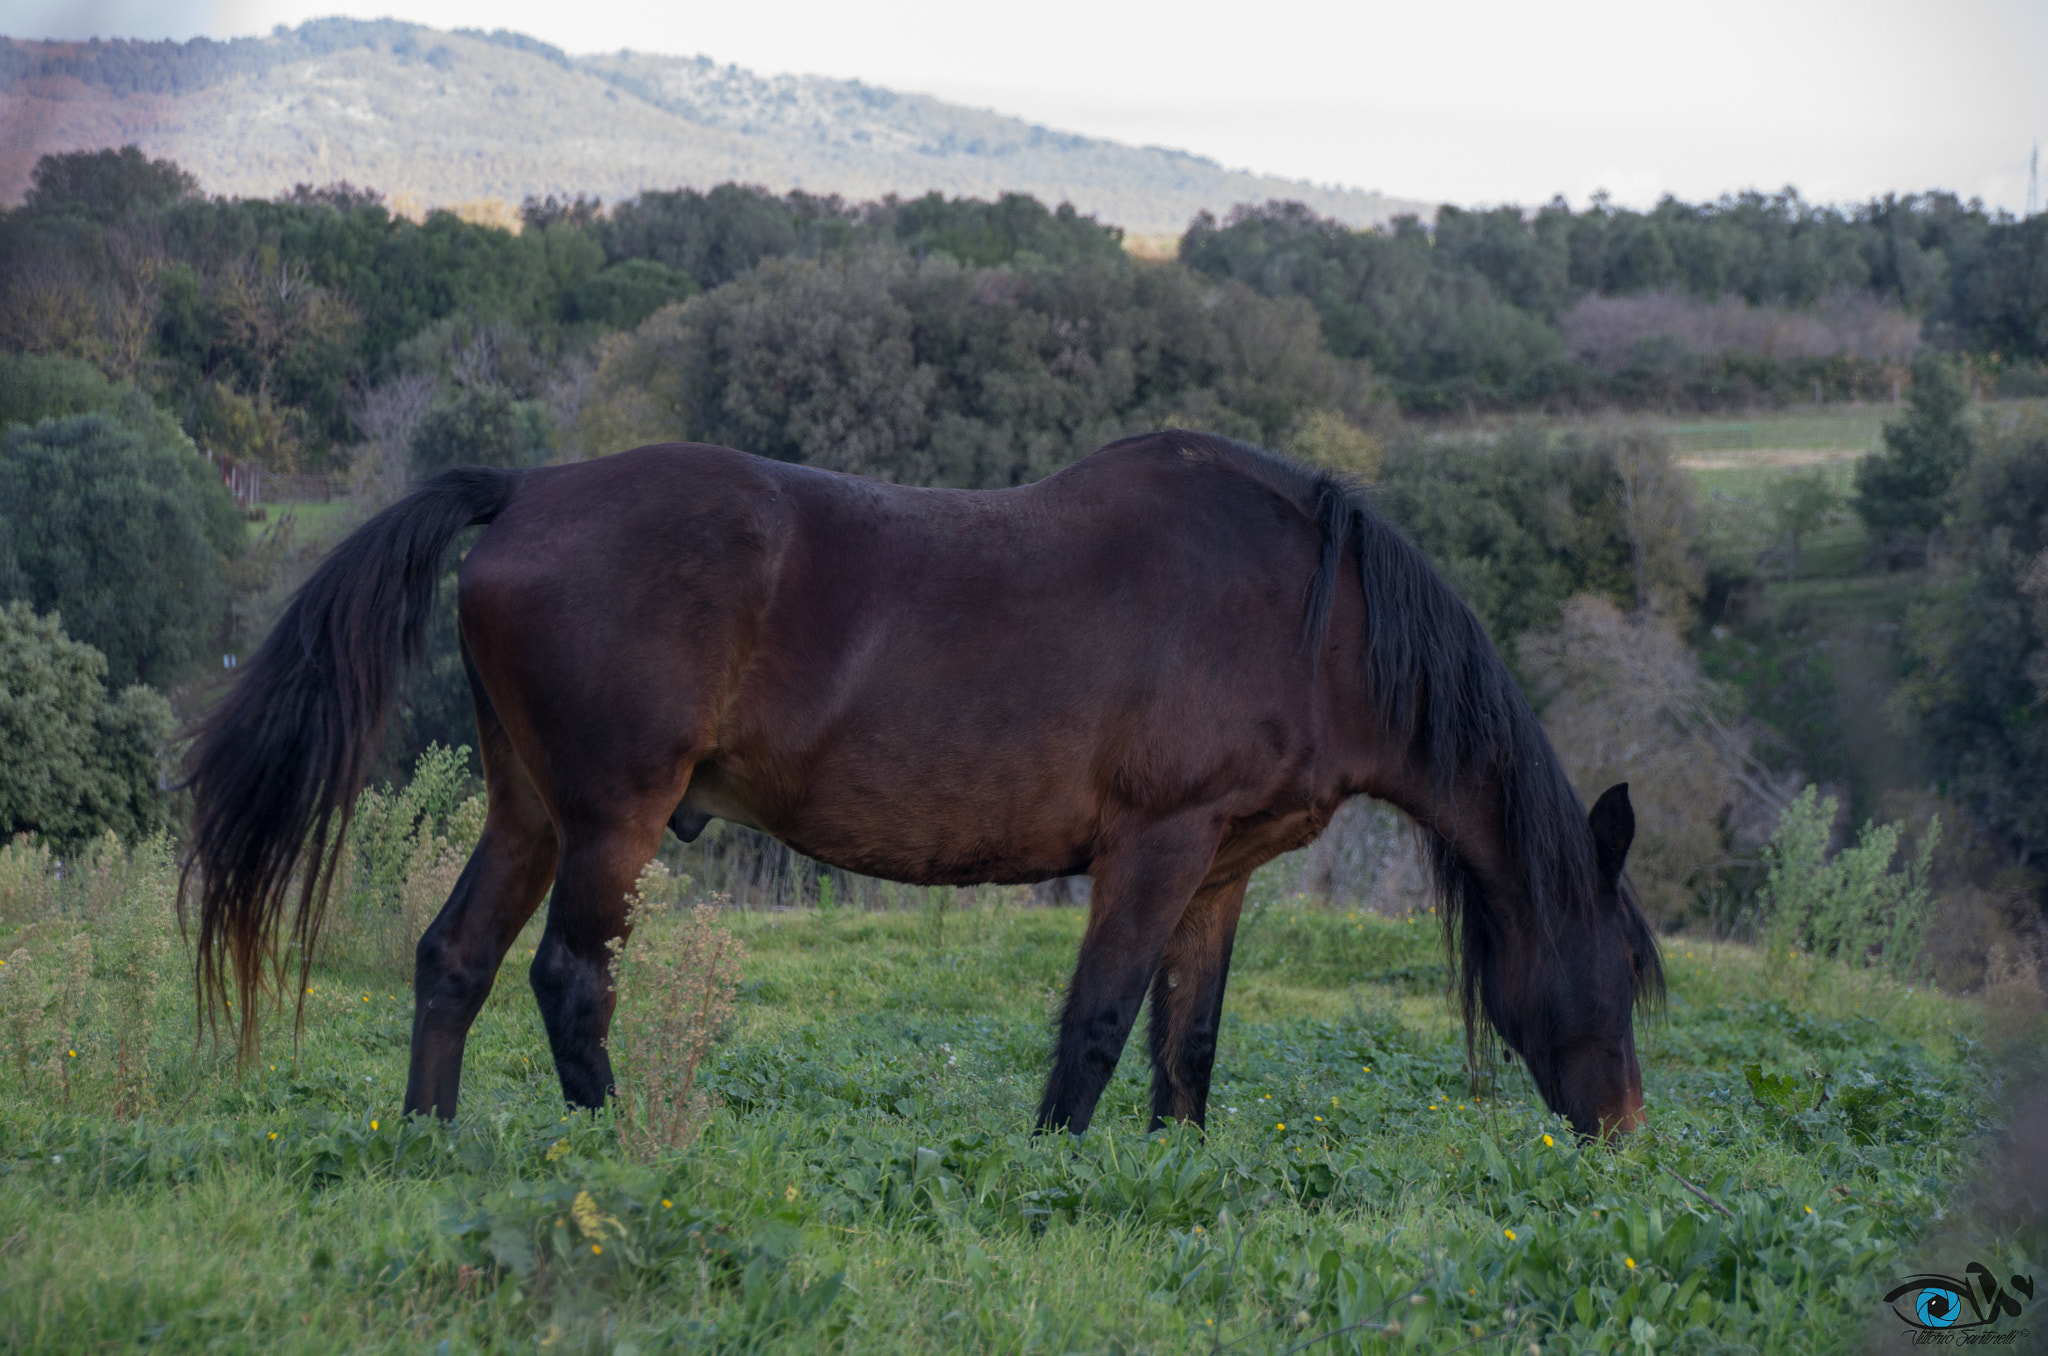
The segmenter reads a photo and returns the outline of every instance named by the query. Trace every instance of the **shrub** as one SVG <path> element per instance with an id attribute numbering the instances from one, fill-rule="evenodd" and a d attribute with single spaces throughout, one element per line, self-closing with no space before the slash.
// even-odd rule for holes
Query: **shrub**
<path id="1" fill-rule="evenodd" d="M 1367 482 L 1378 478 L 1386 452 L 1379 438 L 1355 424 L 1340 411 L 1324 409 L 1311 411 L 1304 417 L 1287 445 L 1286 452 L 1301 461 Z"/>
<path id="2" fill-rule="evenodd" d="M 687 299 L 699 290 L 689 274 L 650 259 L 628 259 L 594 274 L 570 297 L 571 319 L 595 323 L 610 329 L 631 329 L 664 306 Z"/>
<path id="3" fill-rule="evenodd" d="M 544 464 L 552 454 L 553 436 L 545 406 L 540 402 L 515 400 L 507 390 L 494 385 L 467 389 L 429 409 L 412 434 L 408 449 L 415 474 L 425 475 L 451 466 L 478 465 L 513 469 Z"/>
<path id="4" fill-rule="evenodd" d="M 487 807 L 484 797 L 469 794 L 468 749 L 432 745 L 420 756 L 404 789 L 367 787 L 358 797 L 334 894 L 339 906 L 333 928 L 325 931 L 322 952 L 330 960 L 339 956 L 411 981 L 416 941 L 446 900 L 480 837 Z"/>
<path id="5" fill-rule="evenodd" d="M 189 450 L 159 446 L 103 413 L 11 427 L 0 444 L 0 597 L 25 598 L 40 611 L 61 611 L 72 633 L 104 654 L 109 677 L 120 686 L 139 681 L 165 687 L 180 678 L 208 647 L 226 609 L 227 593 L 223 556 L 239 547 L 239 527 L 218 512 L 227 496 L 205 463 Z"/>
<path id="6" fill-rule="evenodd" d="M 1856 967 L 1882 969 L 1902 978 L 1917 968 L 1929 906 L 1928 878 L 1940 832 L 1940 819 L 1931 821 L 1914 857 L 1899 871 L 1890 870 L 1901 836 L 1901 825 L 1865 823 L 1857 844 L 1829 858 L 1826 851 L 1839 804 L 1834 797 L 1820 797 L 1810 784 L 1785 811 L 1766 851 L 1767 873 L 1760 901 L 1766 941 L 1774 964 L 1780 965 L 1790 952 L 1802 950 Z"/>
<path id="7" fill-rule="evenodd" d="M 1496 436 L 1457 443 L 1408 438 L 1389 447 L 1380 479 L 1379 507 L 1433 560 L 1502 646 L 1528 629 L 1555 625 L 1567 598 L 1597 592 L 1622 605 L 1648 606 L 1675 618 L 1685 613 L 1700 592 L 1691 488 L 1661 437 L 1637 432 L 1555 436 L 1537 427 L 1521 426 Z"/>
<path id="8" fill-rule="evenodd" d="M 629 903 L 627 939 L 612 944 L 611 980 L 619 999 L 608 1042 L 616 1063 L 620 1143 L 627 1153 L 644 1160 L 691 1147 L 714 1106 L 698 1081 L 712 1047 L 733 1013 L 744 949 L 716 920 L 716 909 L 700 903 L 683 923 L 674 923 L 654 901 L 669 884 L 668 872 L 657 863 L 649 865 Z"/>
<path id="9" fill-rule="evenodd" d="M 66 636 L 56 615 L 40 617 L 24 602 L 0 606 L 0 749 L 0 833 L 38 833 L 62 841 L 82 840 L 110 830 L 133 839 L 166 825 L 170 798 L 160 785 L 160 755 L 174 723 L 168 701 L 147 687 L 133 685 L 109 701 L 103 682 L 107 662 L 95 648 Z"/>

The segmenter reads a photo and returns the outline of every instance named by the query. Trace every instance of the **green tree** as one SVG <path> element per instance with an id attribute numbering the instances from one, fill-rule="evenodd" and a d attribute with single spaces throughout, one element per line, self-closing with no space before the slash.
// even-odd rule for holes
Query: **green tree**
<path id="1" fill-rule="evenodd" d="M 136 212 L 166 206 L 199 193 L 198 180 L 169 160 L 150 160 L 133 144 L 115 150 L 83 151 L 41 156 L 33 170 L 26 205 L 30 211 L 45 214 L 75 213 L 97 221 L 111 221 Z"/>
<path id="2" fill-rule="evenodd" d="M 1840 506 L 1841 499 L 1825 471 L 1817 468 L 1776 477 L 1765 489 L 1766 507 L 1776 539 L 1783 547 L 1786 580 L 1791 583 L 1796 577 L 1802 541 L 1826 524 Z"/>
<path id="3" fill-rule="evenodd" d="M 110 701 L 103 685 L 107 662 L 92 646 L 67 638 L 55 613 L 42 617 L 19 600 L 0 608 L 0 749 L 0 833 L 33 833 L 72 842 L 111 831 L 131 840 L 167 825 L 170 795 L 162 789 L 161 756 L 175 722 L 165 697 L 143 685 L 130 686 Z"/>
<path id="4" fill-rule="evenodd" d="M 1672 467 L 1666 447 L 1644 435 L 1558 437 L 1525 425 L 1497 437 L 1459 443 L 1409 438 L 1389 447 L 1379 484 L 1379 508 L 1428 554 L 1503 647 L 1526 631 L 1556 626 L 1564 602 L 1575 594 L 1595 593 L 1622 608 L 1649 607 L 1676 621 L 1687 613 L 1699 586 L 1694 550 L 1695 517 L 1688 481 Z"/>
<path id="5" fill-rule="evenodd" d="M 103 413 L 11 426 L 0 443 L 0 598 L 22 598 L 42 611 L 61 611 L 79 638 L 104 654 L 109 680 L 124 686 L 138 680 L 168 687 L 204 652 L 225 615 L 227 592 L 223 556 L 238 548 L 239 522 L 219 510 L 228 497 L 211 470 L 194 452 L 157 447 Z"/>
<path id="6" fill-rule="evenodd" d="M 1967 420 L 1968 390 L 1952 362 L 1930 349 L 1914 359 L 1907 417 L 1884 426 L 1885 452 L 1867 455 L 1856 467 L 1854 509 L 1872 531 L 1887 536 L 1899 534 L 1930 534 L 1943 520 L 1950 488 L 1969 462 L 1973 442 Z"/>
<path id="7" fill-rule="evenodd" d="M 1234 282 L 1218 285 L 1179 269 L 1141 267 L 1118 254 L 1063 268 L 1043 265 L 972 269 L 940 255 L 914 261 L 894 251 L 870 248 L 811 259 L 773 260 L 727 285 L 656 314 L 607 354 L 577 431 L 582 446 L 619 447 L 665 438 L 718 441 L 776 457 L 918 484 L 995 488 L 1036 480 L 1114 438 L 1175 423 L 1283 446 L 1316 410 L 1360 418 L 1372 392 L 1365 372 L 1325 351 L 1313 308 L 1295 298 L 1267 299 Z"/>
<path id="8" fill-rule="evenodd" d="M 1899 699 L 1925 738 L 1936 775 L 2024 860 L 2048 851 L 2048 663 L 2048 467 L 2048 421 L 2034 415 L 1992 430 L 1959 488 L 1955 527 L 1962 570 L 1937 581 L 1909 611 L 1904 635 L 1911 665 Z"/>
<path id="9" fill-rule="evenodd" d="M 501 386 L 487 385 L 462 389 L 451 398 L 436 403 L 421 420 L 412 437 L 409 452 L 415 473 L 423 475 L 452 466 L 477 465 L 513 469 L 544 464 L 552 452 L 552 435 L 545 408 L 538 402 L 516 400 Z"/>
<path id="10" fill-rule="evenodd" d="M 694 280 L 686 273 L 650 259 L 625 259 L 597 273 L 582 284 L 569 300 L 568 319 L 596 323 L 610 329 L 632 329 L 662 307 L 691 297 L 699 290 Z"/>

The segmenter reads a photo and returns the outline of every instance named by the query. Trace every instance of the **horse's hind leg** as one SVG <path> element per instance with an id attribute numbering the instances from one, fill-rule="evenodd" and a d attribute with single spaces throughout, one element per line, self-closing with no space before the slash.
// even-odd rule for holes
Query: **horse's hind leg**
<path id="1" fill-rule="evenodd" d="M 455 1115 L 467 1032 L 490 992 L 504 955 L 545 894 L 556 865 L 556 838 L 543 803 L 472 674 L 489 806 L 481 838 L 443 909 L 417 942 L 415 970 L 415 1015 L 405 1108 L 409 1112 L 433 1111 L 445 1119 Z"/>
<path id="2" fill-rule="evenodd" d="M 1149 1039 L 1153 1068 L 1153 1130 L 1170 1118 L 1203 1125 L 1229 963 L 1248 876 L 1205 886 L 1195 894 L 1170 940 L 1152 984 Z"/>
<path id="3" fill-rule="evenodd" d="M 1098 859 L 1087 927 L 1061 1020 L 1052 1069 L 1037 1118 L 1040 1129 L 1064 1127 L 1078 1134 L 1086 1130 L 1101 1093 L 1113 1074 L 1149 983 L 1194 891 L 1207 870 L 1215 848 L 1215 829 L 1191 820 L 1155 826 L 1147 835 Z"/>
<path id="4" fill-rule="evenodd" d="M 604 1045 L 616 1000 L 610 982 L 611 942 L 626 935 L 626 898 L 656 849 L 679 792 L 664 803 L 647 803 L 597 822 L 565 825 L 563 854 L 548 918 L 530 975 L 566 1100 L 575 1107 L 600 1108 L 613 1090 L 613 1071 Z"/>

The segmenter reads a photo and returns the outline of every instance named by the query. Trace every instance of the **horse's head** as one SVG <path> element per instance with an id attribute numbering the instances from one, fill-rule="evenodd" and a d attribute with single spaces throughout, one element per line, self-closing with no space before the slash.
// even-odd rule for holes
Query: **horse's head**
<path id="1" fill-rule="evenodd" d="M 1548 1106 L 1588 1137 L 1626 1133 L 1642 1123 L 1644 1099 L 1633 1034 L 1633 1012 L 1638 1001 L 1659 991 L 1662 977 L 1654 935 L 1622 883 L 1622 872 L 1636 827 L 1625 783 L 1605 791 L 1588 816 L 1596 859 L 1596 895 L 1589 908 L 1573 908 L 1554 921 L 1549 938 L 1491 958 L 1498 967 L 1486 986 L 1488 1017 L 1525 1062 Z"/>

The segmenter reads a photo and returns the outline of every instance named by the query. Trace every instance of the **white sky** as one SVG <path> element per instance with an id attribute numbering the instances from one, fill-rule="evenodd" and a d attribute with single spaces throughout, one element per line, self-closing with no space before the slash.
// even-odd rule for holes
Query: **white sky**
<path id="1" fill-rule="evenodd" d="M 1884 191 L 1943 187 L 2019 213 L 2026 204 L 2029 150 L 2048 134 L 2048 0 L 1730 0 L 1665 5 L 1636 0 L 1482 0 L 1133 4 L 1061 0 L 974 6 L 955 0 L 783 0 L 776 4 L 624 3 L 620 0 L 388 0 L 337 8 L 331 0 L 0 0 L 0 32 L 16 37 L 234 37 L 337 12 L 451 27 L 513 28 L 577 53 L 620 49 L 710 57 L 765 73 L 817 73 L 938 96 L 1090 135 L 1189 150 L 1231 166 L 1463 204 L 1542 201 L 1561 191 L 1577 205 L 1602 187 L 1618 202 L 1645 206 L 1667 191 L 1689 199 L 1794 183 L 1812 201 L 1853 201 Z"/>

